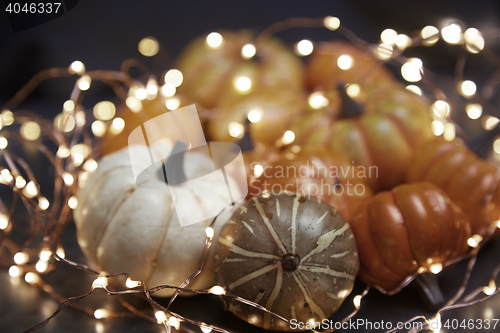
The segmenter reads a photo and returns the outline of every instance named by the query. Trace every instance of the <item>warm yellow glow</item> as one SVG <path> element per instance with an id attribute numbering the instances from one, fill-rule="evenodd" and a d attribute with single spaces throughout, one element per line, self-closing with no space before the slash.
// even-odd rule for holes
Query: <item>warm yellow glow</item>
<path id="1" fill-rule="evenodd" d="M 128 98 L 127 96 L 126 103 L 127 106 L 132 112 L 136 113 L 141 111 L 142 109 L 142 102 L 137 98 L 133 96 L 129 96 Z"/>
<path id="2" fill-rule="evenodd" d="M 15 177 L 16 183 L 15 181 L 15 186 L 20 189 L 24 188 L 25 187 L 27 182 L 26 181 L 22 176 L 19 175 Z"/>
<path id="3" fill-rule="evenodd" d="M 84 64 L 80 61 L 73 61 L 69 67 L 69 69 L 70 73 L 77 74 L 82 74 L 85 72 L 85 68 Z"/>
<path id="4" fill-rule="evenodd" d="M 67 205 L 68 203 L 68 206 L 72 209 L 76 209 L 78 205 L 78 200 L 75 196 L 71 196 L 68 200 Z"/>
<path id="5" fill-rule="evenodd" d="M 1 136 L 0 137 L 0 149 L 5 149 L 8 145 L 8 141 L 5 137 Z"/>
<path id="6" fill-rule="evenodd" d="M 155 98 L 158 92 L 158 85 L 156 81 L 157 80 L 150 78 L 152 79 L 149 79 L 147 84 L 146 87 L 147 97 L 148 99 L 152 99 Z"/>
<path id="7" fill-rule="evenodd" d="M 355 83 L 351 84 L 350 84 L 346 87 L 346 91 L 347 95 L 351 97 L 351 98 L 355 98 L 359 96 L 361 89 L 359 85 Z"/>
<path id="8" fill-rule="evenodd" d="M 56 254 L 61 258 L 65 258 L 65 252 L 62 246 L 58 246 L 57 251 L 56 249 Z"/>
<path id="9" fill-rule="evenodd" d="M 69 186 L 73 185 L 74 181 L 74 176 L 67 172 L 64 172 L 62 175 L 63 180 L 66 185 Z"/>
<path id="10" fill-rule="evenodd" d="M 6 215 L 2 213 L 0 213 L 0 230 L 4 230 L 8 227 L 9 223 L 8 219 Z"/>
<path id="11" fill-rule="evenodd" d="M 110 130 L 111 133 L 115 135 L 120 133 L 124 130 L 125 126 L 125 122 L 122 118 L 118 117 L 117 116 L 114 120 L 113 118 L 112 124 L 109 130 Z"/>
<path id="12" fill-rule="evenodd" d="M 489 116 L 484 116 L 481 121 L 482 125 L 485 130 L 490 130 L 492 129 L 498 124 L 499 120 L 497 117 Z"/>
<path id="13" fill-rule="evenodd" d="M 48 263 L 45 261 L 38 261 L 35 266 L 35 268 L 38 272 L 43 273 L 47 271 L 48 267 Z"/>
<path id="14" fill-rule="evenodd" d="M 252 81 L 247 77 L 242 76 L 235 79 L 233 83 L 235 87 L 239 92 L 244 93 L 249 92 L 252 86 Z"/>
<path id="15" fill-rule="evenodd" d="M 441 121 L 435 120 L 431 123 L 431 127 L 432 131 L 435 136 L 439 136 L 443 134 L 444 130 L 444 125 Z"/>
<path id="16" fill-rule="evenodd" d="M 75 115 L 76 123 L 77 126 L 81 127 L 85 125 L 86 123 L 86 115 L 84 111 L 77 111 Z"/>
<path id="17" fill-rule="evenodd" d="M 63 110 L 66 111 L 70 112 L 74 110 L 75 108 L 75 104 L 72 100 L 68 100 L 64 102 L 63 106 Z"/>
<path id="18" fill-rule="evenodd" d="M 101 308 L 96 310 L 95 309 L 94 316 L 97 319 L 101 319 L 109 317 L 109 315 L 110 315 L 108 310 Z"/>
<path id="19" fill-rule="evenodd" d="M 40 278 L 37 273 L 31 272 L 27 272 L 25 276 L 25 281 L 30 284 L 35 284 L 39 282 Z"/>
<path id="20" fill-rule="evenodd" d="M 450 108 L 449 104 L 445 101 L 441 100 L 439 100 L 432 104 L 431 108 L 434 114 L 439 117 L 443 118 L 448 116 L 450 112 Z"/>
<path id="21" fill-rule="evenodd" d="M 14 258 L 13 259 L 16 264 L 21 265 L 22 265 L 28 262 L 29 258 L 28 254 L 25 252 L 17 252 L 14 256 Z"/>
<path id="22" fill-rule="evenodd" d="M 67 146 L 61 145 L 58 149 L 56 156 L 60 158 L 67 158 L 69 156 L 71 151 L 66 147 Z"/>
<path id="23" fill-rule="evenodd" d="M 482 108 L 481 104 L 467 104 L 467 107 L 466 105 L 465 110 L 470 119 L 478 119 L 483 113 L 483 106 Z"/>
<path id="24" fill-rule="evenodd" d="M 222 47 L 224 42 L 222 35 L 216 32 L 209 33 L 206 39 L 206 43 L 210 48 L 214 49 L 218 49 Z"/>
<path id="25" fill-rule="evenodd" d="M 421 80 L 422 78 L 423 66 L 422 61 L 418 58 L 410 58 L 401 68 L 401 73 L 404 79 L 409 82 L 417 82 Z"/>
<path id="26" fill-rule="evenodd" d="M 212 330 L 212 328 L 204 323 L 202 323 L 201 322 L 200 329 L 203 333 L 210 333 Z"/>
<path id="27" fill-rule="evenodd" d="M 38 123 L 32 121 L 28 121 L 23 123 L 20 129 L 21 136 L 25 139 L 31 141 L 37 140 L 40 136 L 41 132 L 41 129 Z"/>
<path id="28" fill-rule="evenodd" d="M 115 116 L 116 112 L 116 108 L 114 104 L 112 102 L 108 101 L 101 101 L 95 105 L 93 109 L 93 113 L 96 119 L 103 120 L 109 120 L 113 118 Z"/>
<path id="29" fill-rule="evenodd" d="M 361 295 L 356 295 L 353 299 L 353 303 L 356 309 L 359 309 L 360 307 L 360 305 L 362 297 Z"/>
<path id="30" fill-rule="evenodd" d="M 61 113 L 56 116 L 54 120 L 54 124 L 55 128 L 62 132 L 71 132 L 75 127 L 76 123 L 75 119 L 72 115 L 63 113 Z"/>
<path id="31" fill-rule="evenodd" d="M 172 98 L 167 99 L 165 104 L 168 110 L 174 110 L 180 107 L 181 103 L 180 99 L 176 97 L 172 97 Z"/>
<path id="32" fill-rule="evenodd" d="M 85 91 L 89 89 L 92 81 L 90 76 L 88 75 L 84 75 L 77 81 L 77 85 L 80 90 Z"/>
<path id="33" fill-rule="evenodd" d="M 435 263 L 431 265 L 430 265 L 429 269 L 433 274 L 437 274 L 441 272 L 443 267 L 441 263 Z"/>
<path id="34" fill-rule="evenodd" d="M 422 91 L 418 86 L 414 85 L 410 85 L 406 86 L 406 89 L 420 96 L 422 95 Z"/>
<path id="35" fill-rule="evenodd" d="M 248 112 L 247 117 L 250 122 L 255 123 L 259 122 L 262 118 L 263 114 L 263 111 L 260 109 L 253 109 Z"/>
<path id="36" fill-rule="evenodd" d="M 309 105 L 314 109 L 320 109 L 327 106 L 329 104 L 329 100 L 324 96 L 323 92 L 319 91 L 310 94 L 308 100 Z"/>
<path id="37" fill-rule="evenodd" d="M 404 34 L 399 34 L 396 38 L 395 43 L 398 48 L 402 50 L 403 50 L 412 45 L 412 39 L 408 36 Z"/>
<path id="38" fill-rule="evenodd" d="M 351 55 L 345 54 L 343 55 L 342 55 L 338 58 L 337 63 L 338 67 L 342 70 L 347 70 L 353 67 L 354 63 L 354 59 Z"/>
<path id="39" fill-rule="evenodd" d="M 9 275 L 13 277 L 19 277 L 22 273 L 22 269 L 19 267 L 15 265 L 14 265 L 10 267 L 8 273 L 9 271 Z"/>
<path id="40" fill-rule="evenodd" d="M 81 165 L 86 157 L 90 154 L 91 148 L 86 145 L 82 143 L 81 143 L 72 147 L 70 152 L 73 160 L 74 165 L 77 166 Z"/>
<path id="41" fill-rule="evenodd" d="M 40 252 L 39 257 L 41 261 L 49 261 L 52 255 L 52 253 L 51 251 L 47 249 L 44 249 Z"/>
<path id="42" fill-rule="evenodd" d="M 380 40 L 384 43 L 391 45 L 394 45 L 396 41 L 396 39 L 398 35 L 396 31 L 392 29 L 386 29 L 381 33 L 380 38 Z"/>
<path id="43" fill-rule="evenodd" d="M 171 84 L 175 87 L 177 87 L 181 85 L 183 81 L 183 76 L 182 72 L 176 69 L 170 69 L 165 75 L 164 79 L 165 83 L 167 83 Z"/>
<path id="44" fill-rule="evenodd" d="M 427 323 L 429 327 L 432 331 L 437 333 L 440 332 L 440 331 L 442 327 L 441 316 L 438 312 L 435 317 L 432 319 L 427 321 Z"/>
<path id="45" fill-rule="evenodd" d="M 476 85 L 473 81 L 469 80 L 465 80 L 461 82 L 460 87 L 460 93 L 465 97 L 470 97 L 474 95 L 475 93 L 477 88 Z"/>
<path id="46" fill-rule="evenodd" d="M 469 52 L 473 53 L 477 53 L 484 49 L 485 43 L 485 41 L 480 31 L 475 28 L 470 28 L 466 30 L 464 34 L 464 38 L 466 43 L 466 48 Z"/>
<path id="47" fill-rule="evenodd" d="M 492 280 L 494 279 L 490 280 L 489 285 L 483 288 L 484 295 L 485 294 L 489 296 L 493 295 L 496 292 L 497 288 L 497 287 L 494 280 Z"/>
<path id="48" fill-rule="evenodd" d="M 287 131 L 286 131 L 281 139 L 282 143 L 286 145 L 292 143 L 295 139 L 295 133 L 293 131 L 289 130 Z"/>
<path id="49" fill-rule="evenodd" d="M 244 132 L 244 126 L 241 124 L 237 122 L 230 122 L 228 125 L 228 129 L 229 135 L 233 137 L 238 138 L 242 136 Z"/>
<path id="50" fill-rule="evenodd" d="M 90 159 L 86 161 L 83 166 L 83 169 L 88 172 L 93 172 L 97 168 L 98 164 L 94 159 Z"/>
<path id="51" fill-rule="evenodd" d="M 386 60 L 391 58 L 393 53 L 393 47 L 389 44 L 385 43 L 381 43 L 374 51 L 374 56 L 378 59 L 382 60 Z"/>
<path id="52" fill-rule="evenodd" d="M 141 282 L 139 281 L 135 281 L 129 278 L 127 278 L 126 282 L 126 286 L 129 288 L 133 288 L 137 287 L 141 285 Z"/>
<path id="53" fill-rule="evenodd" d="M 443 38 L 446 42 L 450 44 L 455 45 L 460 43 L 462 39 L 462 29 L 459 24 L 453 23 L 448 25 L 447 25 L 441 29 L 441 34 Z"/>
<path id="54" fill-rule="evenodd" d="M 176 87 L 171 83 L 166 83 L 162 86 L 161 93 L 162 95 L 166 97 L 171 97 L 175 95 L 176 91 Z"/>
<path id="55" fill-rule="evenodd" d="M 225 289 L 220 286 L 216 285 L 209 289 L 209 292 L 215 295 L 225 295 L 226 292 Z"/>
<path id="56" fill-rule="evenodd" d="M 495 153 L 500 154 L 500 138 L 499 138 L 495 139 L 495 140 L 493 144 L 493 148 L 495 152 Z"/>
<path id="57" fill-rule="evenodd" d="M 177 318 L 173 316 L 172 315 L 169 319 L 169 324 L 175 328 L 177 330 L 181 329 L 180 328 L 180 320 Z"/>
<path id="58" fill-rule="evenodd" d="M 299 145 L 295 145 L 291 147 L 292 152 L 295 153 L 299 153 L 301 151 L 301 147 Z"/>
<path id="59" fill-rule="evenodd" d="M 252 44 L 246 44 L 242 47 L 241 54 L 243 58 L 248 60 L 254 57 L 256 53 L 256 47 Z"/>
<path id="60" fill-rule="evenodd" d="M 105 276 L 99 276 L 93 281 L 92 288 L 104 288 L 108 286 L 108 278 Z"/>
<path id="61" fill-rule="evenodd" d="M 38 193 L 38 189 L 34 182 L 32 181 L 30 181 L 23 190 L 23 192 L 22 192 L 27 198 L 31 198 L 35 197 Z"/>
<path id="62" fill-rule="evenodd" d="M 106 125 L 103 121 L 97 120 L 92 123 L 91 128 L 93 134 L 98 137 L 102 137 L 105 134 L 106 130 Z"/>
<path id="63" fill-rule="evenodd" d="M 212 227 L 208 227 L 205 229 L 207 237 L 211 239 L 213 238 L 214 234 L 214 229 Z"/>
<path id="64" fill-rule="evenodd" d="M 302 40 L 295 45 L 295 51 L 297 55 L 301 56 L 305 56 L 310 55 L 313 51 L 314 47 L 312 42 L 309 40 L 303 39 L 305 40 Z"/>
<path id="65" fill-rule="evenodd" d="M 323 23 L 326 28 L 333 31 L 338 29 L 340 26 L 340 20 L 336 17 L 328 16 L 324 19 Z"/>
<path id="66" fill-rule="evenodd" d="M 467 242 L 470 247 L 475 248 L 480 244 L 483 239 L 482 235 L 476 234 L 469 238 Z"/>
<path id="67" fill-rule="evenodd" d="M 2 127 L 3 126 L 8 126 L 14 123 L 14 113 L 9 110 L 3 110 L 1 114 Z"/>
<path id="68" fill-rule="evenodd" d="M 89 172 L 83 171 L 84 172 L 80 172 L 78 176 L 78 185 L 81 189 L 82 188 L 85 186 L 86 181 L 87 181 L 89 176 Z"/>
<path id="69" fill-rule="evenodd" d="M 135 97 L 141 101 L 147 98 L 148 94 L 147 90 L 145 88 L 141 87 L 135 90 Z"/>
<path id="70" fill-rule="evenodd" d="M 443 134 L 443 138 L 447 141 L 451 141 L 455 139 L 456 133 L 455 125 L 453 123 L 449 122 L 448 122 L 444 124 Z"/>
<path id="71" fill-rule="evenodd" d="M 262 165 L 258 164 L 256 165 L 255 165 L 253 173 L 255 177 L 260 177 L 263 173 L 264 169 Z"/>
<path id="72" fill-rule="evenodd" d="M 155 313 L 155 317 L 157 321 L 158 324 L 161 324 L 168 320 L 167 319 L 165 312 L 161 311 L 156 311 Z"/>
<path id="73" fill-rule="evenodd" d="M 423 28 L 421 32 L 421 36 L 423 40 L 423 45 L 426 46 L 430 46 L 434 44 L 438 41 L 439 37 L 439 31 L 436 27 L 432 26 L 427 26 Z"/>
<path id="74" fill-rule="evenodd" d="M 9 170 L 5 168 L 6 169 L 2 169 L 1 174 L 6 182 L 9 183 L 15 179 L 13 177 Z"/>
<path id="75" fill-rule="evenodd" d="M 39 204 L 40 209 L 45 210 L 49 209 L 50 203 L 48 199 L 44 197 L 40 197 L 38 206 Z"/>
<path id="76" fill-rule="evenodd" d="M 139 52 L 144 56 L 149 57 L 151 57 L 157 54 L 159 50 L 159 44 L 157 40 L 153 37 L 145 37 L 139 42 L 138 47 Z"/>

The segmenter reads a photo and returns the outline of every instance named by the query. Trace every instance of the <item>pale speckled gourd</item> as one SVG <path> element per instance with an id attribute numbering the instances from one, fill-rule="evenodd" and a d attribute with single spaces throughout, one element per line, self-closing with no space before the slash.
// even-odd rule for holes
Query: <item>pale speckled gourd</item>
<path id="1" fill-rule="evenodd" d="M 128 148 L 108 155 L 101 160 L 98 167 L 77 194 L 79 204 L 74 212 L 78 241 L 85 255 L 98 270 L 110 273 L 128 272 L 133 280 L 144 280 L 149 287 L 165 284 L 178 285 L 196 271 L 201 262 L 205 247 L 205 229 L 210 221 L 200 223 L 180 228 L 169 188 L 158 175 L 161 170 L 152 170 L 146 176 L 143 181 L 161 185 L 156 189 L 140 187 L 136 184 L 132 171 L 132 167 L 144 170 L 152 163 L 146 146 L 133 146 L 134 166 L 130 162 Z M 201 187 L 188 189 L 189 202 L 197 202 L 181 208 L 190 210 L 197 209 L 201 210 L 221 200 L 214 192 L 218 190 L 216 184 L 208 181 Z M 184 171 L 189 178 L 206 174 L 212 171 L 210 159 L 202 154 L 191 153 L 185 156 Z M 201 274 L 190 284 L 189 288 L 206 288 L 214 284 L 213 261 L 209 259 Z M 172 145 L 158 145 L 151 147 L 161 156 L 168 156 L 172 150 Z M 226 211 L 219 219 L 214 228 L 216 237 L 220 229 L 231 213 Z M 165 289 L 154 296 L 171 296 L 173 289 Z M 226 186 L 219 191 L 228 191 Z M 234 182 L 228 175 L 228 182 Z"/>
<path id="2" fill-rule="evenodd" d="M 359 263 L 355 240 L 349 226 L 338 212 L 331 206 L 319 199 L 281 193 L 282 194 L 255 197 L 240 206 L 223 228 L 217 242 L 217 252 L 215 266 L 217 283 L 232 293 L 259 304 L 289 320 L 306 323 L 312 320 L 320 322 L 333 314 L 352 290 Z M 267 329 L 291 331 L 290 324 L 276 317 L 227 297 L 224 299 L 229 310 L 242 319 L 254 325 Z"/>

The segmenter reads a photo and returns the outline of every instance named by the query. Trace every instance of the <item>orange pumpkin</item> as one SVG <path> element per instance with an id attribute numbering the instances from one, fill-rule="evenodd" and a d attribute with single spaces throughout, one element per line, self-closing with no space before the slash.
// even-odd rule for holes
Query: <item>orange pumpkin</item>
<path id="1" fill-rule="evenodd" d="M 347 156 L 358 165 L 363 166 L 370 175 L 369 183 L 374 191 L 389 189 L 403 182 L 405 173 L 415 152 L 421 144 L 429 140 L 433 137 L 431 130 L 431 119 L 428 112 L 430 106 L 418 96 L 397 85 L 393 85 L 378 89 L 372 89 L 361 103 L 357 103 L 348 96 L 343 85 L 339 85 L 335 98 L 330 104 L 337 105 L 336 110 L 315 110 L 301 118 L 293 129 L 296 136 L 294 143 L 305 146 L 318 146 Z"/>
<path id="2" fill-rule="evenodd" d="M 427 181 L 396 186 L 392 191 L 382 192 L 373 197 L 371 201 L 361 207 L 350 222 L 357 244 L 360 261 L 360 269 L 358 277 L 366 284 L 380 287 L 388 291 L 396 288 L 407 276 L 415 274 L 421 266 L 426 270 L 435 264 L 439 265 L 466 252 L 468 248 L 467 241 L 470 236 L 470 228 L 467 218 L 460 208 L 452 202 L 446 194 L 436 186 Z"/>
<path id="3" fill-rule="evenodd" d="M 301 61 L 283 44 L 276 37 L 261 43 L 253 38 L 252 34 L 247 31 L 222 31 L 219 33 L 215 33 L 197 38 L 187 46 L 178 59 L 177 67 L 183 74 L 183 83 L 177 90 L 185 96 L 207 108 L 211 108 L 217 106 L 222 98 L 228 98 L 233 99 L 255 91 L 264 91 L 271 89 L 300 90 L 303 86 L 303 71 Z M 244 50 L 245 45 L 253 45 L 255 53 Z M 245 80 L 238 83 L 238 78 L 246 78 Z"/>
<path id="4" fill-rule="evenodd" d="M 419 181 L 429 181 L 441 188 L 467 215 L 470 221 L 472 234 L 483 234 L 492 222 L 497 221 L 500 216 L 500 172 L 498 168 L 479 158 L 462 143 L 457 140 L 450 142 L 440 139 L 436 139 L 423 146 L 417 153 L 407 173 L 406 178 L 408 182 Z"/>
<path id="5" fill-rule="evenodd" d="M 307 85 L 310 90 L 314 90 L 319 87 L 325 90 L 340 83 L 346 84 L 357 83 L 363 88 L 367 88 L 394 83 L 394 77 L 390 71 L 380 62 L 375 59 L 371 53 L 365 51 L 346 41 L 337 40 L 335 41 L 321 43 L 315 46 L 315 50 L 309 59 L 306 71 L 307 75 Z"/>
<path id="6" fill-rule="evenodd" d="M 258 176 L 251 180 L 249 186 L 249 196 L 257 196 L 267 190 L 274 194 L 284 191 L 296 193 L 307 196 L 313 196 L 328 203 L 338 210 L 346 220 L 350 220 L 352 216 L 360 205 L 369 201 L 373 195 L 371 190 L 366 184 L 362 175 L 358 173 L 357 167 L 342 155 L 331 153 L 318 149 L 300 149 L 297 145 L 265 156 L 250 163 L 250 173 Z M 260 164 L 260 168 L 255 167 Z"/>

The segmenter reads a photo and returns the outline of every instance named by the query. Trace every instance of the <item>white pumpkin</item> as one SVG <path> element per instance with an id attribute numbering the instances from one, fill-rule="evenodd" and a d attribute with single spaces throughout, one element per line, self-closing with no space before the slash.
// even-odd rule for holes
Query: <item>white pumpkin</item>
<path id="1" fill-rule="evenodd" d="M 98 270 L 110 273 L 130 273 L 132 280 L 143 280 L 150 287 L 164 284 L 179 285 L 197 270 L 201 262 L 205 247 L 205 229 L 213 219 L 183 227 L 180 226 L 169 188 L 159 176 L 161 172 L 161 165 L 155 170 L 149 168 L 143 181 L 152 183 L 143 187 L 137 185 L 132 168 L 136 168 L 139 172 L 149 167 L 152 162 L 146 146 L 132 146 L 106 156 L 100 161 L 97 169 L 88 179 L 77 195 L 79 204 L 74 213 L 78 241 L 85 255 Z M 227 194 L 227 188 L 205 177 L 204 182 L 195 188 L 187 188 L 192 205 L 184 205 L 177 209 L 196 210 L 206 210 L 215 204 L 219 204 Z M 186 154 L 184 170 L 189 180 L 212 172 L 211 161 L 207 156 L 197 153 Z M 209 254 L 206 264 L 202 272 L 188 287 L 198 289 L 210 287 L 214 282 L 212 255 Z M 155 156 L 169 156 L 173 146 L 164 144 L 151 147 Z M 216 240 L 220 229 L 232 214 L 233 208 L 220 216 L 214 228 Z M 170 296 L 175 290 L 165 289 L 155 296 Z M 228 174 L 228 184 L 233 188 L 237 188 L 233 179 Z M 128 148 L 134 157 L 133 166 L 130 161 Z"/>

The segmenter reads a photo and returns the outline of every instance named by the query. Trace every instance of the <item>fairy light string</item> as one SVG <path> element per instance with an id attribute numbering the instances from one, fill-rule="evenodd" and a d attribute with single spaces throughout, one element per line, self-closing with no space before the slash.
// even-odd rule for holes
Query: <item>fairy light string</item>
<path id="1" fill-rule="evenodd" d="M 128 273 L 106 274 L 67 259 L 60 241 L 62 233 L 72 219 L 72 210 L 77 207 L 76 191 L 97 166 L 93 135 L 100 138 L 108 131 L 117 133 L 126 125 L 123 119 L 117 118 L 114 103 L 105 100 L 88 112 L 82 105 L 83 96 L 96 80 L 109 85 L 117 97 L 133 112 L 145 119 L 142 102 L 159 97 L 169 110 L 177 109 L 181 103 L 175 89 L 183 82 L 182 73 L 175 69 L 166 71 L 161 87 L 156 77 L 139 60 L 126 60 L 119 71 L 93 70 L 87 71 L 83 63 L 75 61 L 67 68 L 54 68 L 43 71 L 36 75 L 3 106 L 1 114 L 0 150 L 7 167 L 0 167 L 0 183 L 12 189 L 11 207 L 3 209 L 0 204 L 0 265 L 9 266 L 9 274 L 14 277 L 24 277 L 26 283 L 39 288 L 60 303 L 55 312 L 45 320 L 25 332 L 32 332 L 43 326 L 66 307 L 72 307 L 98 319 L 135 316 L 163 325 L 166 332 L 177 331 L 191 332 L 182 323 L 197 325 L 202 332 L 230 332 L 218 326 L 194 320 L 174 312 L 170 308 L 180 292 L 228 297 L 287 321 L 260 305 L 232 294 L 220 286 L 197 290 L 187 288 L 192 280 L 201 272 L 213 241 L 213 221 L 206 230 L 205 251 L 198 269 L 179 286 L 162 285 L 150 288 L 142 281 L 133 281 Z M 418 83 L 431 92 L 437 101 L 429 111 L 439 125 L 433 130 L 435 135 L 444 135 L 446 140 L 455 138 L 455 125 L 449 117 L 458 110 L 458 100 L 464 97 L 470 119 L 481 119 L 489 130 L 498 118 L 479 112 L 479 107 L 495 108 L 489 103 L 500 87 L 500 59 L 484 43 L 497 37 L 498 33 L 481 32 L 473 28 L 465 30 L 453 23 L 440 30 L 429 25 L 412 37 L 389 29 L 383 30 L 379 44 L 370 44 L 358 37 L 335 17 L 317 18 L 293 18 L 271 25 L 257 37 L 254 44 L 247 44 L 242 48 L 241 57 L 246 60 L 251 59 L 262 44 L 279 31 L 300 27 L 316 28 L 321 27 L 339 33 L 359 47 L 374 54 L 380 63 L 396 63 L 401 66 L 403 78 L 411 84 L 408 89 L 420 95 L 422 91 Z M 435 82 L 439 77 L 423 66 L 421 59 L 404 57 L 404 51 L 412 47 L 434 45 L 439 39 L 462 48 L 464 52 L 478 53 L 499 68 L 487 78 L 480 92 L 476 90 L 475 82 L 464 80 L 465 56 L 460 55 L 457 60 L 451 98 L 447 97 Z M 443 315 L 448 311 L 477 304 L 499 293 L 498 280 L 500 264 L 493 271 L 488 285 L 479 287 L 464 296 L 479 252 L 500 224 L 496 220 L 484 235 L 475 235 L 469 239 L 470 250 L 467 254 L 430 269 L 435 274 L 459 261 L 468 259 L 467 268 L 460 286 L 451 299 L 430 319 L 422 315 L 411 318 L 404 323 L 423 321 L 423 328 L 440 327 Z M 15 110 L 38 85 L 46 80 L 72 76 L 77 77 L 69 99 L 62 104 L 61 111 L 55 121 L 47 120 L 29 111 Z M 58 293 L 43 279 L 43 275 L 56 268 L 55 261 L 63 263 L 95 277 L 90 289 L 83 295 L 66 298 Z M 30 142 L 55 169 L 53 195 L 44 196 L 45 190 L 40 187 L 30 166 L 21 156 L 17 156 L 9 150 L 9 142 Z M 102 289 L 110 296 L 115 296 L 126 311 L 116 312 L 103 308 L 95 309 L 76 303 L 93 293 L 96 289 Z M 14 217 L 20 200 L 33 223 L 23 244 L 17 244 L 10 236 L 17 223 Z M 376 286 L 366 287 L 362 293 L 353 297 L 353 312 L 339 321 L 344 322 L 354 317 L 361 308 L 363 299 L 372 288 L 390 296 L 399 292 L 419 274 L 427 270 L 421 270 L 403 281 L 396 289 L 388 291 Z M 155 293 L 165 288 L 176 289 L 167 306 L 163 306 L 151 297 Z M 296 43 L 295 50 L 299 56 L 307 56 L 314 52 L 314 42 L 306 39 Z M 146 300 L 151 306 L 150 310 L 139 309 L 124 299 L 123 295 L 133 295 Z M 309 98 L 310 106 L 318 110 L 326 106 L 328 99 L 314 91 Z M 225 37 L 215 32 L 207 37 L 207 47 L 215 49 L 223 47 Z M 148 37 L 142 45 L 145 56 L 152 56 L 158 52 L 155 38 Z M 240 76 L 235 82 L 235 88 L 244 92 L 250 89 L 252 82 Z M 132 67 L 139 68 L 148 79 L 145 83 L 132 78 L 129 72 Z M 296 134 L 288 130 L 283 135 L 280 145 L 293 143 Z M 249 110 L 248 117 L 251 122 L 258 122 L 263 118 L 259 110 Z M 201 109 L 200 116 L 205 120 L 215 117 L 210 111 Z M 54 153 L 46 141 L 50 141 L 58 147 Z M 118 279 L 125 279 L 126 290 Z M 236 132 L 237 122 L 232 128 Z"/>

